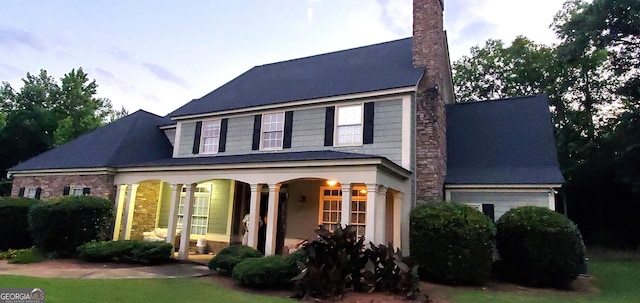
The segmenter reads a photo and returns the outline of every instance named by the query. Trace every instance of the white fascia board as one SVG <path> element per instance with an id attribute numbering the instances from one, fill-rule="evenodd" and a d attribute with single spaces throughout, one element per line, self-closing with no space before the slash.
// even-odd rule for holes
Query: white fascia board
<path id="1" fill-rule="evenodd" d="M 370 92 L 351 94 L 313 99 L 287 102 L 274 104 L 222 111 L 174 117 L 170 119 L 177 121 L 183 121 L 200 119 L 204 117 L 219 116 L 230 116 L 277 109 L 281 110 L 286 108 L 316 105 L 338 101 L 354 101 L 364 99 L 378 98 L 404 94 L 409 93 L 415 93 L 416 86 L 410 86 L 399 88 Z"/>

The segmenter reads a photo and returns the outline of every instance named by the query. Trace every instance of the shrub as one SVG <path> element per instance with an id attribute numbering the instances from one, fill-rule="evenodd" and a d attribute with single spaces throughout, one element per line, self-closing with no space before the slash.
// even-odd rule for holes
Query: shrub
<path id="1" fill-rule="evenodd" d="M 364 292 L 372 292 L 376 290 L 382 290 L 404 294 L 409 299 L 414 299 L 419 292 L 417 272 L 416 267 L 405 262 L 400 251 L 395 251 L 382 245 L 377 246 L 370 242 L 368 249 L 364 249 L 364 238 L 357 239 L 355 226 L 337 227 L 333 233 L 321 226 L 315 232 L 319 238 L 305 244 L 302 248 L 304 255 L 298 265 L 300 274 L 293 278 L 295 289 L 294 297 L 301 298 L 309 296 L 319 298 L 340 297 L 348 289 Z"/>
<path id="2" fill-rule="evenodd" d="M 112 202 L 106 199 L 92 196 L 67 196 L 67 197 L 41 202 L 31 207 L 28 215 L 29 225 L 36 247 L 46 252 L 54 253 L 59 256 L 71 256 L 75 254 L 77 246 L 92 241 L 101 241 L 111 239 L 112 226 L 114 219 Z"/>
<path id="3" fill-rule="evenodd" d="M 234 267 L 245 259 L 250 258 L 258 258 L 264 256 L 259 251 L 251 247 L 243 245 L 232 245 L 223 249 L 210 260 L 208 264 L 209 269 L 213 270 L 217 270 L 221 274 L 226 275 L 230 275 L 232 272 Z"/>
<path id="4" fill-rule="evenodd" d="M 256 288 L 273 287 L 283 287 L 291 285 L 291 279 L 298 274 L 297 267 L 291 264 L 290 260 L 282 256 L 274 255 L 261 258 L 251 258 L 245 259 L 235 266 L 232 271 L 232 277 L 243 285 Z"/>
<path id="5" fill-rule="evenodd" d="M 28 264 L 41 262 L 47 259 L 37 249 L 33 248 L 15 250 L 11 249 L 7 251 L 3 257 L 8 260 L 8 263 L 13 264 Z"/>
<path id="6" fill-rule="evenodd" d="M 89 262 L 109 262 L 113 261 L 118 262 L 149 264 L 155 264 L 167 262 L 171 259 L 172 251 L 173 246 L 169 243 L 159 242 L 145 242 L 137 240 L 126 240 L 124 241 L 115 241 L 91 242 L 83 244 L 77 247 L 78 254 L 80 258 Z"/>
<path id="7" fill-rule="evenodd" d="M 489 218 L 480 212 L 464 205 L 453 203 L 446 202 L 442 203 L 432 203 L 420 205 L 411 212 L 410 241 L 410 246 L 412 258 L 420 268 L 420 277 L 437 282 L 451 284 L 481 284 L 490 278 L 493 253 L 493 244 L 495 233 L 495 227 Z"/>
<path id="8" fill-rule="evenodd" d="M 35 200 L 26 198 L 4 197 L 0 197 L 0 250 L 17 249 L 28 248 L 33 246 L 33 242 L 29 230 L 27 214 L 31 206 L 37 203 Z"/>
<path id="9" fill-rule="evenodd" d="M 549 209 L 542 207 L 527 206 L 512 209 L 503 215 L 497 222 L 497 246 L 502 262 L 500 267 L 506 269 L 503 273 L 506 279 L 534 286 L 549 286 L 563 288 L 567 287 L 579 274 L 578 268 L 584 258 L 584 247 L 580 233 L 576 225 L 564 216 Z"/>

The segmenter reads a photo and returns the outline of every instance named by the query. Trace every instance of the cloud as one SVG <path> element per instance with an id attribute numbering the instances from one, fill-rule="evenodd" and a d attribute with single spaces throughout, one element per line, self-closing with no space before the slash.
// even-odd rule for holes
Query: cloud
<path id="1" fill-rule="evenodd" d="M 188 83 L 184 79 L 165 68 L 161 66 L 151 63 L 143 62 L 140 64 L 152 73 L 158 78 L 165 81 L 174 83 L 180 85 L 184 87 L 189 87 Z"/>
<path id="2" fill-rule="evenodd" d="M 134 61 L 129 54 L 125 51 L 117 47 L 111 47 L 109 51 L 109 53 L 117 59 L 124 62 L 134 62 Z"/>
<path id="3" fill-rule="evenodd" d="M 460 37 L 464 37 L 463 39 L 468 42 L 473 42 L 475 43 L 484 41 L 489 38 L 497 31 L 498 27 L 497 25 L 488 21 L 482 20 L 477 20 L 472 22 L 465 25 L 459 32 Z"/>
<path id="4" fill-rule="evenodd" d="M 99 83 L 107 85 L 115 86 L 117 88 L 126 93 L 135 93 L 136 91 L 134 86 L 122 80 L 110 71 L 98 67 L 93 69 L 99 79 Z"/>
<path id="5" fill-rule="evenodd" d="M 37 51 L 44 51 L 48 50 L 48 47 L 44 40 L 39 36 L 33 33 L 18 29 L 6 28 L 0 30 L 0 45 L 5 45 L 11 47 L 18 46 L 22 46 L 30 48 Z"/>
<path id="6" fill-rule="evenodd" d="M 307 19 L 310 23 L 313 19 L 313 9 L 309 7 L 308 9 L 307 7 Z"/>
<path id="7" fill-rule="evenodd" d="M 12 65 L 0 62 L 0 76 L 4 79 L 11 77 L 20 77 L 21 73 L 24 73 L 24 71 Z"/>
<path id="8" fill-rule="evenodd" d="M 382 10 L 380 17 L 381 22 L 383 23 L 388 30 L 399 36 L 410 36 L 412 32 L 412 0 L 377 0 L 377 3 L 381 6 Z"/>

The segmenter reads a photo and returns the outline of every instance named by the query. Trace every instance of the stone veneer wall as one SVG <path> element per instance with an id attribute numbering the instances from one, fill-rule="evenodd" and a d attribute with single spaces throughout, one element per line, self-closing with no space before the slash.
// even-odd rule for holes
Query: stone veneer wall
<path id="1" fill-rule="evenodd" d="M 40 198 L 44 200 L 63 196 L 64 187 L 69 186 L 83 188 L 87 187 L 90 188 L 92 196 L 97 196 L 106 198 L 114 202 L 116 190 L 114 184 L 114 176 L 109 174 L 102 174 L 100 175 L 50 175 L 28 176 L 22 176 L 18 175 L 13 177 L 11 195 L 17 197 L 20 187 L 31 188 L 35 188 L 40 187 L 42 190 Z"/>
<path id="2" fill-rule="evenodd" d="M 146 181 L 140 182 L 136 193 L 134 215 L 132 224 L 131 235 L 131 240 L 143 240 L 143 232 L 149 232 L 154 230 L 156 226 L 157 212 L 160 201 L 161 182 L 156 180 L 156 181 L 150 180 L 152 181 Z"/>
<path id="3" fill-rule="evenodd" d="M 413 49 L 413 62 L 415 67 L 425 67 L 425 73 L 418 86 L 416 94 L 416 199 L 419 204 L 433 198 L 442 200 L 444 182 L 446 174 L 446 127 L 445 98 L 443 92 L 447 88 L 445 81 L 450 79 L 446 41 L 443 26 L 443 0 L 414 0 Z"/>

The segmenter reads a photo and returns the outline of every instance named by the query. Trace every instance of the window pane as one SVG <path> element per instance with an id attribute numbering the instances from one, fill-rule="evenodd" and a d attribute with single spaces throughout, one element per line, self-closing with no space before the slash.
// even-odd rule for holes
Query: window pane
<path id="1" fill-rule="evenodd" d="M 355 105 L 353 106 L 349 106 L 339 107 L 338 112 L 338 125 L 346 125 L 361 124 L 362 116 L 361 105 Z"/>
<path id="2" fill-rule="evenodd" d="M 220 134 L 220 120 L 216 121 L 207 121 L 203 122 L 202 135 L 203 144 L 202 149 L 202 153 L 215 153 L 218 151 L 218 147 Z"/>
<path id="3" fill-rule="evenodd" d="M 338 144 L 356 144 L 361 143 L 362 140 L 361 125 L 350 125 L 346 126 L 338 126 L 337 130 L 338 132 Z"/>

